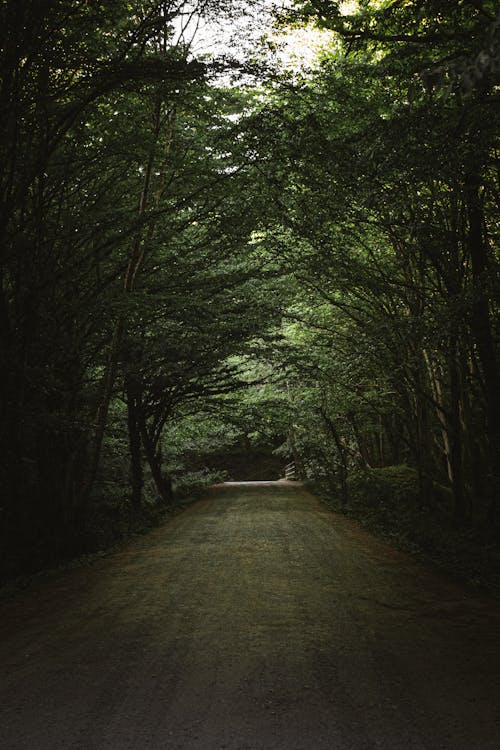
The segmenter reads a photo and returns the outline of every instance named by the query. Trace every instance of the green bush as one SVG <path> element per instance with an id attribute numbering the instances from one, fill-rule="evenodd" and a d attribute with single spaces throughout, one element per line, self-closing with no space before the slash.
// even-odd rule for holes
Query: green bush
<path id="1" fill-rule="evenodd" d="M 353 473 L 348 481 L 349 505 L 361 505 L 371 507 L 387 506 L 392 507 L 404 505 L 416 506 L 418 499 L 418 481 L 416 471 L 407 465 L 399 465 L 380 468 L 367 469 Z"/>
<path id="2" fill-rule="evenodd" d="M 213 470 L 206 468 L 193 471 L 186 471 L 181 475 L 174 479 L 174 492 L 176 499 L 183 499 L 190 496 L 194 497 L 200 494 L 208 487 L 213 484 L 219 483 L 227 480 L 227 473 L 223 471 Z"/>

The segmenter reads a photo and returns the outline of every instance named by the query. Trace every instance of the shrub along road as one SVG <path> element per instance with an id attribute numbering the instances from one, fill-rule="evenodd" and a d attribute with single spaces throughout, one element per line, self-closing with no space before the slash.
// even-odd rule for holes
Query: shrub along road
<path id="1" fill-rule="evenodd" d="M 330 512 L 297 483 L 273 482 L 220 485 L 207 497 L 155 531 L 87 567 L 61 573 L 0 605 L 0 746 L 5 750 L 177 749 L 194 750 L 310 750 L 415 749 L 486 750 L 500 747 L 500 603 L 465 589 L 364 531 L 358 524 Z"/>

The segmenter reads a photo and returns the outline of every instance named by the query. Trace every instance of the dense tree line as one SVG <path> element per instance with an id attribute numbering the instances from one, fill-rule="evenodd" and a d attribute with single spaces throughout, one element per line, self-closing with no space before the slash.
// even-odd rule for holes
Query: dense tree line
<path id="1" fill-rule="evenodd" d="M 459 523 L 500 525 L 500 397 L 498 389 L 498 249 L 497 236 L 498 20 L 493 2 L 362 2 L 348 15 L 342 2 L 297 2 L 280 17 L 283 24 L 314 24 L 330 33 L 317 65 L 307 72 L 262 65 L 262 52 L 242 68 L 238 86 L 228 83 L 235 61 L 194 56 L 192 36 L 202 19 L 213 23 L 243 9 L 221 2 L 5 0 L 0 4 L 1 66 L 0 111 L 0 273 L 2 502 L 0 506 L 4 571 L 54 560 L 83 548 L 90 519 L 118 498 L 109 513 L 140 514 L 172 501 L 172 482 L 193 467 L 210 467 L 213 454 L 260 445 L 284 462 L 293 458 L 301 477 L 322 481 L 347 503 L 356 479 L 378 468 L 412 477 L 421 514 L 443 504 Z"/>
<path id="2" fill-rule="evenodd" d="M 451 506 L 457 523 L 474 520 L 498 528 L 500 511 L 500 406 L 498 384 L 498 141 L 499 20 L 493 3 L 464 2 L 453 4 L 430 0 L 426 2 L 361 3 L 352 16 L 341 12 L 342 3 L 298 3 L 292 16 L 300 22 L 308 19 L 333 32 L 332 42 L 316 71 L 304 77 L 288 76 L 256 118 L 256 128 L 266 132 L 267 156 L 262 173 L 277 208 L 277 228 L 270 241 L 306 292 L 289 313 L 292 338 L 302 355 L 295 386 L 300 403 L 298 432 L 303 445 L 306 474 L 333 476 L 347 501 L 349 472 L 368 467 L 407 465 L 416 471 L 418 499 L 424 512 L 440 503 Z M 304 377 L 305 373 L 310 387 L 304 401 Z"/>
<path id="3" fill-rule="evenodd" d="M 1 525 L 5 567 L 14 556 L 39 563 L 79 550 L 89 516 L 110 489 L 106 475 L 120 469 L 121 491 L 138 511 L 143 501 L 145 463 L 153 495 L 167 502 L 172 490 L 162 457 L 162 433 L 175 410 L 201 396 L 208 397 L 234 387 L 236 368 L 224 360 L 277 313 L 253 281 L 258 274 L 272 278 L 248 244 L 252 228 L 252 213 L 248 208 L 249 164 L 237 155 L 232 114 L 238 107 L 237 96 L 209 83 L 217 66 L 197 61 L 190 52 L 193 29 L 232 10 L 217 2 L 95 2 L 11 0 L 1 3 L 1 249 L 0 325 L 2 334 L 1 431 L 2 477 Z"/>

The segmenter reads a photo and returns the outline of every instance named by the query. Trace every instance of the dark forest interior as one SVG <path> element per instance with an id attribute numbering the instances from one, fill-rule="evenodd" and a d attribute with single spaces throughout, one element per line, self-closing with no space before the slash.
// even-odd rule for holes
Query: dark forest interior
<path id="1" fill-rule="evenodd" d="M 158 523 L 170 510 L 213 483 L 231 479 L 279 479 L 292 463 L 295 478 L 307 482 L 337 509 L 472 578 L 500 585 L 500 446 L 498 218 L 499 15 L 494 1 L 298 2 L 272 12 L 265 3 L 48 0 L 4 0 L 0 5 L 0 334 L 1 338 L 0 429 L 0 579 L 56 565 Z M 289 40 L 308 34 L 302 50 L 318 49 L 315 56 L 292 61 Z M 211 48 L 212 35 L 260 27 Z"/>

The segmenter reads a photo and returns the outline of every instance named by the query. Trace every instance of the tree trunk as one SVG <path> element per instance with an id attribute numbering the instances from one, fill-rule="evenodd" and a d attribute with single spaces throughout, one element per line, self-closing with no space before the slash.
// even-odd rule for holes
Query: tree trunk
<path id="1" fill-rule="evenodd" d="M 450 425 L 450 463 L 452 474 L 452 488 L 455 520 L 457 524 L 463 523 L 465 516 L 465 492 L 463 466 L 463 457 L 462 434 L 460 412 L 460 381 L 457 354 L 457 343 L 455 339 L 450 345 L 449 365 L 450 379 L 450 415 L 449 419 Z"/>
<path id="2" fill-rule="evenodd" d="M 126 387 L 127 401 L 127 415 L 129 446 L 130 466 L 131 496 L 132 505 L 135 510 L 139 510 L 142 506 L 143 474 L 143 468 L 140 424 L 141 404 L 141 398 L 134 383 L 127 377 Z"/>
<path id="3" fill-rule="evenodd" d="M 334 422 L 323 408 L 321 414 L 323 420 L 335 444 L 339 458 L 339 474 L 341 494 L 341 504 L 343 508 L 348 503 L 349 497 L 349 493 L 347 481 L 348 474 L 347 455 L 346 446 L 339 433 Z"/>
<path id="4" fill-rule="evenodd" d="M 415 414 L 415 454 L 420 504 L 422 508 L 428 508 L 432 506 L 433 497 L 432 466 L 432 438 L 427 401 L 424 397 L 425 379 L 421 360 L 417 365 L 414 372 L 415 384 L 414 394 Z"/>
<path id="5" fill-rule="evenodd" d="M 161 459 L 158 455 L 156 448 L 151 439 L 143 415 L 141 415 L 140 424 L 141 435 L 147 462 L 150 468 L 153 480 L 155 484 L 158 493 L 166 505 L 171 505 L 173 500 L 172 483 L 170 477 L 163 472 Z"/>
<path id="6" fill-rule="evenodd" d="M 500 534 L 500 404 L 499 371 L 490 315 L 490 302 L 487 289 L 490 267 L 485 239 L 483 231 L 484 215 L 481 192 L 482 184 L 479 174 L 469 175 L 466 185 L 468 228 L 467 242 L 470 256 L 474 288 L 474 293 L 471 325 L 476 344 L 484 381 L 488 438 L 490 454 L 489 510 L 490 522 L 496 533 Z"/>
<path id="7" fill-rule="evenodd" d="M 370 468 L 371 466 L 369 455 L 369 453 L 366 449 L 365 443 L 360 433 L 354 411 L 347 412 L 347 418 L 352 428 L 353 432 L 358 448 L 359 455 L 361 460 L 361 465 L 363 469 Z"/>

